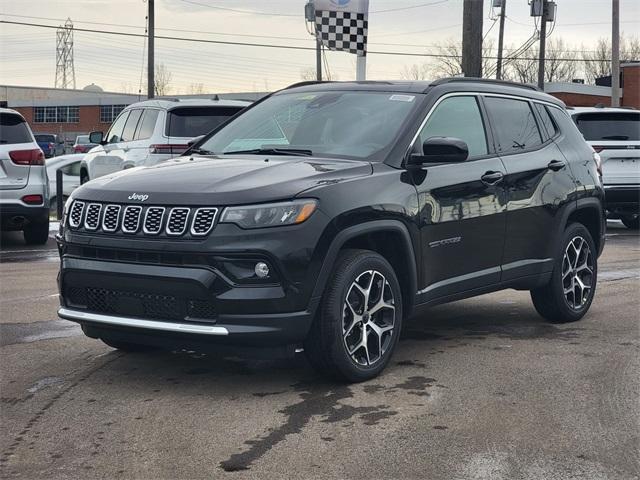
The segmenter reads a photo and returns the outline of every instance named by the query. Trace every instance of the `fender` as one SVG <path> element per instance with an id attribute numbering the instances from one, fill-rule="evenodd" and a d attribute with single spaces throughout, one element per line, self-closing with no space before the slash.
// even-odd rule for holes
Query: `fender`
<path id="1" fill-rule="evenodd" d="M 352 226 L 340 231 L 333 240 L 327 252 L 312 294 L 312 299 L 320 298 L 323 292 L 339 253 L 344 244 L 349 240 L 363 234 L 384 231 L 391 231 L 400 233 L 404 245 L 409 253 L 407 264 L 409 275 L 410 292 L 409 301 L 405 308 L 405 315 L 409 315 L 415 302 L 415 293 L 417 290 L 417 277 L 416 258 L 410 234 L 407 228 L 400 220 L 388 220 L 376 220 Z"/>

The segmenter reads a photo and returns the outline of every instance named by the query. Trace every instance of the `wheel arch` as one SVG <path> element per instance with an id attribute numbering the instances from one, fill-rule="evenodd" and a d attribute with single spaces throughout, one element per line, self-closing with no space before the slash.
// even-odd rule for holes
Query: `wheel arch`
<path id="1" fill-rule="evenodd" d="M 570 223 L 579 223 L 585 226 L 590 233 L 596 245 L 598 255 L 602 252 L 604 245 L 605 217 L 603 207 L 600 201 L 595 198 L 580 199 L 576 202 L 575 207 L 567 210 L 563 224 L 563 232 Z"/>
<path id="2" fill-rule="evenodd" d="M 319 298 L 323 293 L 340 251 L 349 248 L 357 248 L 371 250 L 383 256 L 393 267 L 401 287 L 405 317 L 410 314 L 415 302 L 415 293 L 417 289 L 417 273 L 416 258 L 410 234 L 405 224 L 398 220 L 375 220 L 346 228 L 338 233 L 333 240 L 328 250 L 321 268 L 312 296 L 314 298 Z"/>

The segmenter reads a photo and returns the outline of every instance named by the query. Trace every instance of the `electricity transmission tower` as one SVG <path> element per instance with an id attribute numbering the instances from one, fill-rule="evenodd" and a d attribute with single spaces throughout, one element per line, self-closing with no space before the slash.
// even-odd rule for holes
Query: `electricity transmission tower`
<path id="1" fill-rule="evenodd" d="M 56 65 L 55 88 L 76 88 L 76 84 L 73 51 L 73 23 L 69 17 L 64 26 L 60 26 L 56 31 L 57 40 L 56 51 Z"/>

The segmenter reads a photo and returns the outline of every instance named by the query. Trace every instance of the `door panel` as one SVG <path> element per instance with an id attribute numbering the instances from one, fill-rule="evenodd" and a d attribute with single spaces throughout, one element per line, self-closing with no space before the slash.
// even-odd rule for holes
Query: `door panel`
<path id="1" fill-rule="evenodd" d="M 471 156 L 466 162 L 443 164 L 425 164 L 423 169 L 412 173 L 419 197 L 421 234 L 423 258 L 418 302 L 425 302 L 441 297 L 497 283 L 500 279 L 500 265 L 503 248 L 505 224 L 505 197 L 501 179 L 505 172 L 501 160 L 491 152 L 479 104 L 475 96 L 466 94 L 449 96 L 439 100 L 429 114 L 413 148 L 418 154 L 423 142 L 431 137 L 444 136 L 459 138 L 467 144 Z"/>

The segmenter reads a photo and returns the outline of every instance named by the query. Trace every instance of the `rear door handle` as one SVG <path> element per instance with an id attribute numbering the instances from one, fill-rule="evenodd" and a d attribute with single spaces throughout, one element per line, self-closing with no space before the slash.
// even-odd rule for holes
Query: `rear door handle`
<path id="1" fill-rule="evenodd" d="M 481 178 L 482 182 L 488 185 L 494 185 L 500 182 L 504 177 L 503 173 L 498 171 L 487 171 Z"/>
<path id="2" fill-rule="evenodd" d="M 558 171 L 562 169 L 566 166 L 566 162 L 557 160 L 552 160 L 547 166 L 549 170 L 554 171 Z"/>

